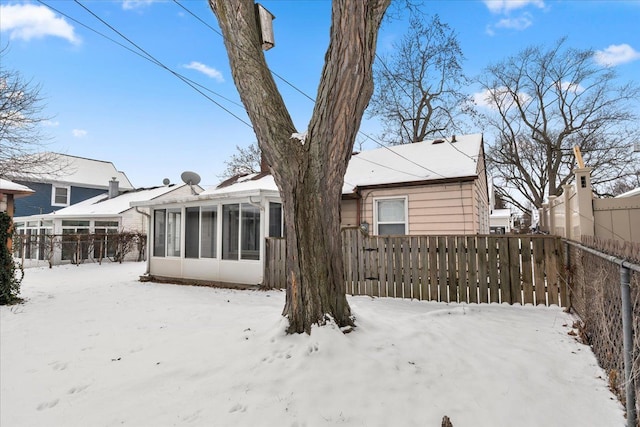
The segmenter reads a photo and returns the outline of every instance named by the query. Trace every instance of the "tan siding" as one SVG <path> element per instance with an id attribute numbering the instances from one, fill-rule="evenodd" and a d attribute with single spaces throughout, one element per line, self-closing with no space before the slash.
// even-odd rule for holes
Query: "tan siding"
<path id="1" fill-rule="evenodd" d="M 488 196 L 488 185 L 484 157 L 484 150 L 482 145 L 477 166 L 477 172 L 478 178 L 474 183 L 475 194 L 474 205 L 474 213 L 476 220 L 473 222 L 476 228 L 476 232 L 482 234 L 489 234 L 489 218 L 490 210 Z"/>
<path id="2" fill-rule="evenodd" d="M 474 212 L 474 183 L 468 182 L 387 189 L 378 189 L 362 192 L 362 218 L 369 223 L 374 230 L 373 217 L 374 199 L 378 198 L 408 196 L 409 228 L 409 234 L 417 235 L 424 234 L 440 234 L 444 233 L 459 234 L 476 234 L 478 229 L 477 220 L 478 216 Z"/>
<path id="3" fill-rule="evenodd" d="M 357 200 L 343 200 L 341 204 L 341 226 L 344 227 L 358 226 L 357 211 Z"/>

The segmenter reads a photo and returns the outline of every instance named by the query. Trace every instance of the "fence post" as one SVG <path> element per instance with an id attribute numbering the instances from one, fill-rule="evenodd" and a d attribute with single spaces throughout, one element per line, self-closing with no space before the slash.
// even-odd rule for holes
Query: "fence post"
<path id="1" fill-rule="evenodd" d="M 630 295 L 630 269 L 621 265 L 620 268 L 620 278 L 622 311 L 623 340 L 624 354 L 625 382 L 626 399 L 627 421 L 627 427 L 636 427 L 635 387 L 632 370 L 633 358 L 633 320 L 632 305 Z"/>

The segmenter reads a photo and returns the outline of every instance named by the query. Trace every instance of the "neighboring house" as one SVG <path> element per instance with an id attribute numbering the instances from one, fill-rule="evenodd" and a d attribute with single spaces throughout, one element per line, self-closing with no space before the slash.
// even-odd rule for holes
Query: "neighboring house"
<path id="1" fill-rule="evenodd" d="M 28 260 L 51 260 L 53 265 L 77 259 L 77 252 L 71 249 L 71 244 L 78 235 L 91 234 L 101 236 L 100 246 L 94 242 L 92 254 L 88 247 L 82 248 L 82 259 L 112 256 L 115 247 L 109 244 L 109 235 L 124 232 L 146 234 L 150 216 L 149 210 L 131 207 L 132 202 L 154 201 L 158 202 L 165 198 L 185 197 L 192 194 L 192 189 L 186 184 L 177 185 L 172 184 L 153 188 L 132 190 L 121 193 L 112 187 L 112 194 L 101 194 L 49 214 L 15 217 L 15 227 L 18 234 L 22 237 L 25 244 L 16 249 L 16 256 Z M 49 236 L 57 236 L 61 244 L 51 245 Z M 194 191 L 203 191 L 199 186 L 194 186 Z M 137 253 L 132 253 L 130 257 L 137 257 Z"/>
<path id="2" fill-rule="evenodd" d="M 513 217 L 510 209 L 492 209 L 490 217 L 490 234 L 504 234 L 511 233 L 513 229 Z"/>
<path id="3" fill-rule="evenodd" d="M 0 212 L 6 212 L 10 217 L 14 217 L 15 207 L 15 199 L 29 196 L 35 193 L 35 191 L 24 185 L 13 182 L 12 181 L 0 178 Z"/>
<path id="4" fill-rule="evenodd" d="M 489 232 L 489 207 L 482 135 L 476 134 L 365 151 L 352 156 L 344 180 L 341 214 L 343 226 L 359 226 L 375 235 L 473 234 Z M 284 229 L 280 195 L 271 174 L 264 172 L 227 180 L 216 188 L 195 196 L 172 200 L 136 202 L 132 205 L 151 208 L 149 274 L 157 279 L 215 282 L 230 284 L 261 284 L 264 268 L 264 238 L 281 237 Z"/>
<path id="5" fill-rule="evenodd" d="M 490 226 L 490 234 L 504 234 L 511 233 L 514 227 L 514 219 L 510 209 L 496 209 L 496 202 L 495 185 L 491 179 L 489 184 L 490 218 L 489 216 Z"/>
<path id="6" fill-rule="evenodd" d="M 90 159 L 62 154 L 51 153 L 53 161 L 40 165 L 30 173 L 11 177 L 14 182 L 27 186 L 35 191 L 32 197 L 15 201 L 15 216 L 25 216 L 37 214 L 47 214 L 106 192 L 109 188 L 109 181 L 114 179 L 119 182 L 120 189 L 126 191 L 134 188 L 125 174 L 117 170 L 112 162 Z"/>
<path id="7" fill-rule="evenodd" d="M 24 185 L 18 184 L 8 180 L 0 178 L 0 212 L 6 212 L 10 219 L 14 216 L 14 202 L 16 198 L 20 198 L 32 195 L 34 191 Z M 8 250 L 11 252 L 12 248 L 12 243 L 11 230 L 6 242 Z"/>

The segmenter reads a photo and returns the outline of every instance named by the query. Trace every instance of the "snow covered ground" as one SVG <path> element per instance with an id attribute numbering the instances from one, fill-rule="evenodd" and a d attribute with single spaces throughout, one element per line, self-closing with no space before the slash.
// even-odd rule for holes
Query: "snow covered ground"
<path id="1" fill-rule="evenodd" d="M 608 390 L 605 377 L 589 348 L 568 335 L 574 318 L 558 309 L 499 305 L 461 305 L 362 297 L 348 298 L 359 327 L 347 336 L 332 327 L 315 328 L 310 336 L 285 336 L 285 322 L 280 314 L 284 304 L 284 292 L 239 291 L 138 282 L 145 265 L 138 263 L 29 268 L 21 288 L 25 304 L 0 308 L 0 426 L 28 426 L 308 426 L 400 426 L 439 427 L 444 414 L 450 417 L 455 427 L 625 426 L 622 407 Z"/>

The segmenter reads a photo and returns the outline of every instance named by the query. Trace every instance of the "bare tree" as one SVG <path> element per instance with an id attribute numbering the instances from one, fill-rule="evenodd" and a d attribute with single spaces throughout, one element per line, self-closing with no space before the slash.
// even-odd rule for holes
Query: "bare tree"
<path id="1" fill-rule="evenodd" d="M 487 102 L 489 113 L 482 115 L 482 123 L 495 133 L 495 141 L 487 150 L 487 159 L 494 175 L 500 178 L 505 186 L 496 189 L 504 199 L 525 211 L 529 201 L 538 209 L 547 195 L 561 195 L 563 185 L 570 182 L 575 161 L 573 146 L 579 146 L 587 166 L 593 168 L 592 179 L 596 191 L 605 189 L 608 185 L 637 173 L 637 161 L 632 152 L 632 141 L 639 135 L 633 108 L 640 100 L 640 89 L 632 83 L 617 85 L 617 76 L 613 68 L 599 65 L 594 61 L 594 51 L 565 48 L 565 40 L 561 39 L 548 49 L 540 46 L 531 47 L 499 63 L 489 66 L 479 80 L 484 90 L 482 103 Z"/>
<path id="2" fill-rule="evenodd" d="M 461 66 L 464 57 L 455 32 L 435 14 L 428 22 L 412 8 L 410 17 L 409 30 L 400 41 L 393 46 L 393 54 L 385 57 L 379 57 L 374 66 L 375 91 L 367 115 L 381 118 L 384 128 L 380 139 L 391 144 L 398 144 L 419 142 L 429 137 L 454 133 L 460 130 L 459 123 L 456 119 L 463 113 L 467 98 L 461 91 L 467 81 Z"/>
<path id="3" fill-rule="evenodd" d="M 288 272 L 286 299 L 283 315 L 289 319 L 288 333 L 310 332 L 313 324 L 324 324 L 331 318 L 342 328 L 353 324 L 350 308 L 346 299 L 340 236 L 340 202 L 344 176 L 363 114 L 373 91 L 372 66 L 374 59 L 378 30 L 390 0 L 334 0 L 332 4 L 332 21 L 329 46 L 326 55 L 313 113 L 306 132 L 297 131 L 269 70 L 263 53 L 253 0 L 208 0 L 223 33 L 234 81 L 253 125 L 259 144 L 280 191 L 283 204 L 287 250 L 286 268 Z"/>
<path id="4" fill-rule="evenodd" d="M 51 118 L 42 115 L 44 107 L 43 100 L 40 94 L 41 86 L 24 79 L 19 72 L 6 68 L 6 62 L 7 46 L 0 51 L 0 177 L 14 177 L 32 173 L 38 169 L 43 173 L 54 173 L 61 167 L 56 162 L 55 170 L 43 170 L 43 165 L 52 163 L 53 154 L 44 151 L 48 139 L 42 131 L 42 125 Z"/>
<path id="5" fill-rule="evenodd" d="M 233 154 L 229 160 L 224 162 L 226 167 L 221 176 L 224 178 L 230 178 L 237 175 L 256 173 L 260 172 L 261 158 L 261 152 L 257 142 L 245 148 L 236 145 L 237 153 Z"/>

